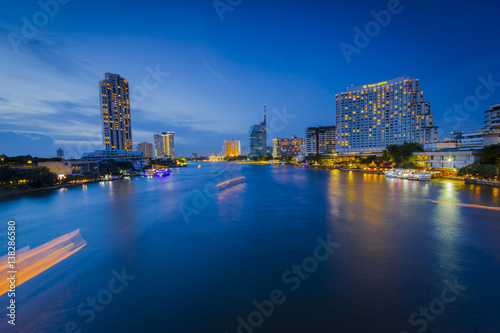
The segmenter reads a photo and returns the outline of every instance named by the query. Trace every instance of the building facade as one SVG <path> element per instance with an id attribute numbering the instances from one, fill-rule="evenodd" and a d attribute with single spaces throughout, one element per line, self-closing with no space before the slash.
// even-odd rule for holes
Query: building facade
<path id="1" fill-rule="evenodd" d="M 336 126 L 318 126 L 316 127 L 310 127 L 306 129 L 305 150 L 305 155 L 314 154 L 333 154 L 336 150 Z"/>
<path id="2" fill-rule="evenodd" d="M 429 168 L 440 171 L 444 169 L 456 169 L 452 171 L 457 171 L 461 168 L 468 166 L 480 160 L 480 152 L 477 150 L 466 150 L 462 151 L 456 150 L 444 150 L 440 151 L 419 152 L 415 153 L 417 165 Z"/>
<path id="3" fill-rule="evenodd" d="M 249 156 L 263 156 L 266 154 L 267 146 L 266 110 L 266 106 L 264 106 L 264 120 L 259 124 L 251 126 L 249 132 Z"/>
<path id="4" fill-rule="evenodd" d="M 50 171 L 59 175 L 78 175 L 86 173 L 99 173 L 99 161 L 81 160 L 71 160 L 73 161 L 49 162 L 39 162 L 38 165 L 40 167 L 47 167 Z"/>
<path id="5" fill-rule="evenodd" d="M 486 111 L 486 122 L 485 120 L 486 126 L 485 130 L 486 129 L 490 131 L 500 130 L 500 103 L 496 103 L 498 104 L 494 104 L 490 105 L 490 109 Z"/>
<path id="6" fill-rule="evenodd" d="M 58 150 L 57 148 L 57 157 L 61 159 L 62 160 L 64 160 L 65 157 L 64 152 L 64 151 L 60 146 Z"/>
<path id="7" fill-rule="evenodd" d="M 225 158 L 226 157 L 236 157 L 241 155 L 241 145 L 239 140 L 235 140 L 231 139 L 232 140 L 224 141 L 223 150 Z"/>
<path id="8" fill-rule="evenodd" d="M 295 136 L 291 138 L 277 138 L 273 139 L 273 158 L 281 158 L 287 156 L 291 156 L 291 157 L 299 155 L 304 154 L 305 148 L 305 139 L 300 139 Z"/>
<path id="9" fill-rule="evenodd" d="M 147 158 L 152 158 L 154 157 L 153 152 L 153 147 L 152 143 L 144 142 L 137 144 L 137 151 L 138 151 L 142 152 L 144 157 Z"/>
<path id="10" fill-rule="evenodd" d="M 164 132 L 160 134 L 154 134 L 154 143 L 155 157 L 158 158 L 175 158 L 174 136 L 175 132 Z"/>
<path id="11" fill-rule="evenodd" d="M 133 151 L 132 140 L 131 120 L 129 94 L 129 85 L 126 79 L 117 74 L 105 73 L 104 79 L 99 82 L 100 96 L 101 120 L 103 142 L 103 148 L 106 150 L 115 150 L 124 149 L 127 151 Z"/>
<path id="12" fill-rule="evenodd" d="M 401 144 L 406 141 L 424 144 L 437 142 L 437 127 L 433 126 L 433 116 L 430 109 L 430 104 L 424 101 L 423 91 L 419 90 L 419 80 L 411 77 L 402 77 L 391 80 L 357 87 L 351 87 L 336 95 L 336 150 L 341 153 L 382 151 L 390 144 Z"/>

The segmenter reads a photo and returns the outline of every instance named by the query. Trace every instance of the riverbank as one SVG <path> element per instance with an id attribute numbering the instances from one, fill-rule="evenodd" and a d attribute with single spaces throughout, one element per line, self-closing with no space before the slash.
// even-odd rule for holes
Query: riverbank
<path id="1" fill-rule="evenodd" d="M 0 198 L 6 197 L 23 195 L 33 193 L 41 192 L 51 190 L 55 190 L 63 188 L 68 188 L 80 186 L 99 182 L 99 180 L 91 180 L 89 181 L 77 183 L 71 183 L 54 185 L 49 187 L 36 188 L 30 189 L 13 191 L 5 192 L 0 193 Z"/>
<path id="2" fill-rule="evenodd" d="M 484 185 L 491 186 L 500 187 L 500 181 L 496 181 L 484 180 L 474 179 L 466 178 L 465 181 L 466 184 L 480 185 Z"/>

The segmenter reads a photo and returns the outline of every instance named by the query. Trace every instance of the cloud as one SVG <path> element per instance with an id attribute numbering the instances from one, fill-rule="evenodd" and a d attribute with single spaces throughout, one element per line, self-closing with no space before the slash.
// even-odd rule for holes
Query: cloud
<path id="1" fill-rule="evenodd" d="M 54 140 L 48 136 L 34 133 L 0 132 L 0 154 L 4 154 L 8 156 L 26 155 L 29 154 L 38 157 L 55 157 L 57 148 L 54 144 Z"/>

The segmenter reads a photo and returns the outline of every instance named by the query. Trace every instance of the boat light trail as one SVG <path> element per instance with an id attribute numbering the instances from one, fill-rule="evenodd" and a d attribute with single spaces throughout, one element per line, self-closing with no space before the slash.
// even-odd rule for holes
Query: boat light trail
<path id="1" fill-rule="evenodd" d="M 448 202 L 444 202 L 427 199 L 430 201 L 434 203 L 441 204 L 453 205 L 465 207 L 475 208 L 486 209 L 491 210 L 500 211 L 500 207 L 484 206 L 472 204 L 464 204 Z"/>
<path id="2" fill-rule="evenodd" d="M 232 179 L 222 182 L 218 184 L 217 183 L 217 187 L 220 187 L 233 182 L 244 179 L 246 178 L 242 176 L 243 177 L 240 177 Z"/>
<path id="3" fill-rule="evenodd" d="M 81 236 L 79 228 L 74 231 L 53 240 L 31 250 L 27 247 L 21 249 L 16 252 L 16 266 L 14 270 L 16 275 L 16 287 L 40 274 L 83 248 L 87 243 Z M 8 258 L 5 256 L 0 259 L 0 296 L 6 293 L 10 290 L 10 284 L 7 278 L 11 273 L 7 270 L 8 264 Z"/>

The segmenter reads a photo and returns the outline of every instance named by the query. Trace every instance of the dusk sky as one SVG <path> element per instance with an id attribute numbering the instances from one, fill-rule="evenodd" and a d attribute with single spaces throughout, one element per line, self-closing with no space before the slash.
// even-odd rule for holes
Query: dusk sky
<path id="1" fill-rule="evenodd" d="M 223 140 L 234 139 L 241 140 L 243 153 L 248 153 L 248 127 L 262 120 L 263 108 L 267 103 L 269 120 L 286 112 L 285 122 L 277 121 L 268 138 L 297 136 L 304 137 L 305 127 L 335 124 L 335 94 L 351 86 L 380 82 L 405 75 L 418 78 L 426 100 L 430 102 L 435 124 L 440 127 L 440 138 L 448 137 L 451 130 L 473 132 L 484 126 L 484 110 L 491 104 L 500 102 L 500 53 L 498 16 L 500 5 L 497 1 L 457 1 L 403 0 L 386 26 L 377 31 L 347 59 L 340 48 L 341 42 L 355 46 L 356 27 L 364 31 L 367 23 L 375 20 L 371 13 L 387 9 L 393 1 L 300 1 L 244 1 L 223 13 L 217 11 L 212 1 L 100 1 L 62 0 L 53 16 L 41 15 L 42 7 L 34 0 L 3 2 L 0 18 L 0 152 L 9 155 L 30 154 L 43 157 L 54 156 L 59 145 L 70 156 L 78 157 L 84 152 L 102 149 L 98 83 L 106 72 L 120 74 L 128 80 L 131 89 L 133 143 L 152 142 L 154 132 L 175 131 L 176 156 L 187 156 L 194 152 L 203 155 L 221 152 Z M 148 72 L 160 70 L 159 83 L 149 79 L 148 91 L 141 88 Z M 31 22 L 39 24 L 36 31 L 24 26 L 27 20 Z M 453 111 L 455 105 L 464 105 L 463 112 Z M 147 91 L 146 96 L 137 97 L 134 91 Z M 476 88 L 488 81 L 494 81 L 483 88 Z"/>

